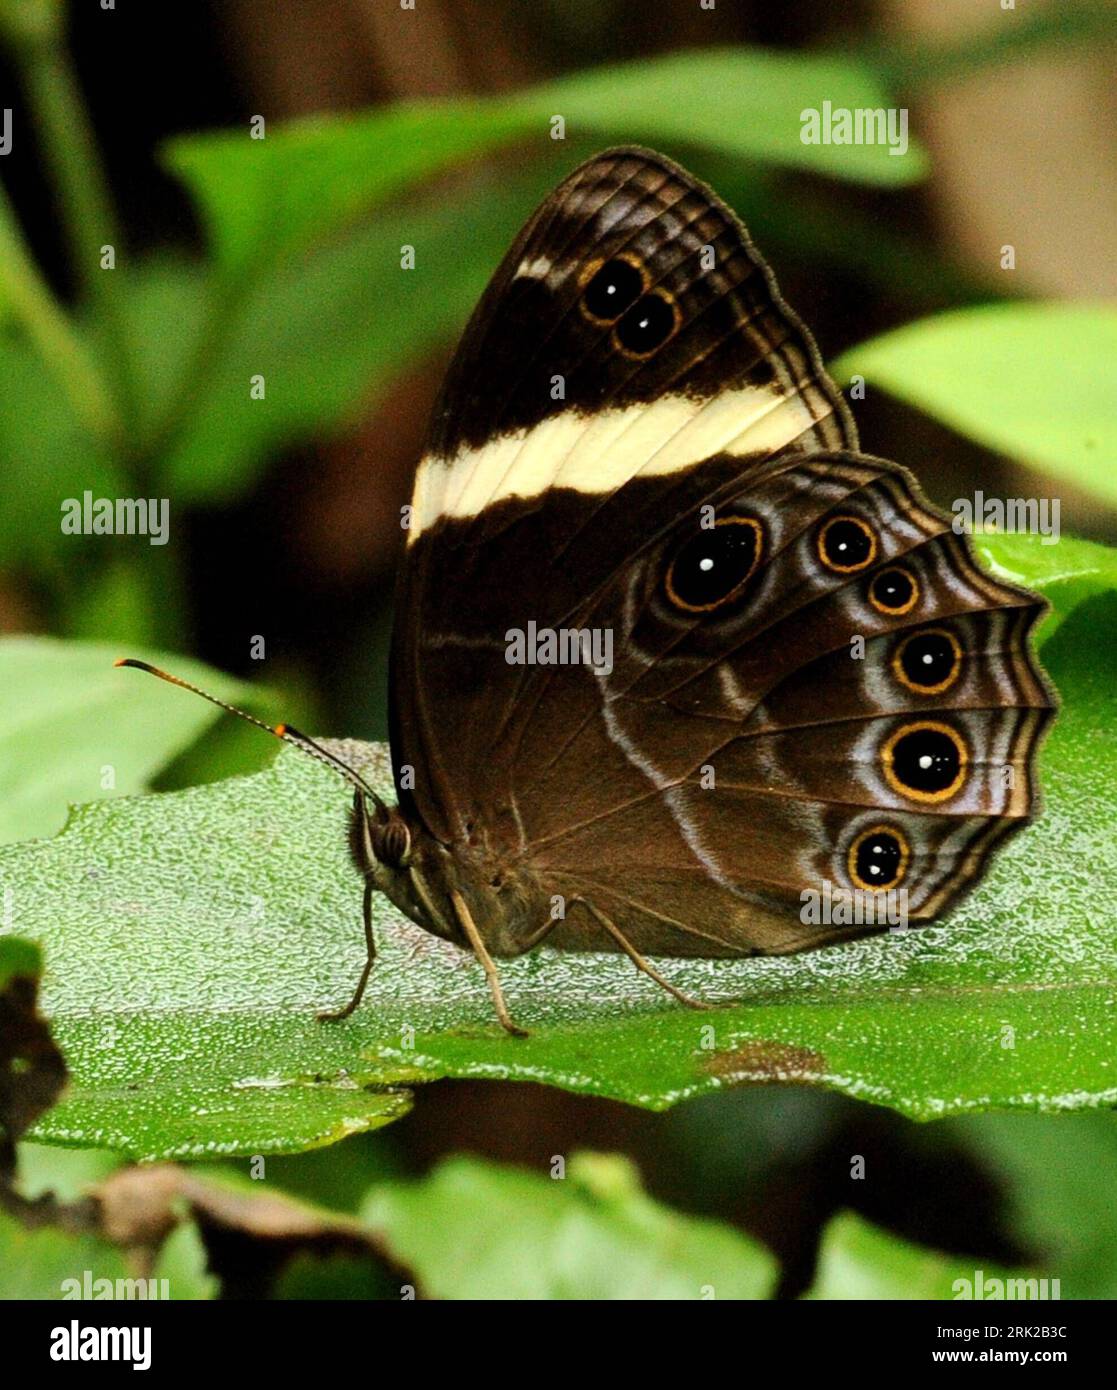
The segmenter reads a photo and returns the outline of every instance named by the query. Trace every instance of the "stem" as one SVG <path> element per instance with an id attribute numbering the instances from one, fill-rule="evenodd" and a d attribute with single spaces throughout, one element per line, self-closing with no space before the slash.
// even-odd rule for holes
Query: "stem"
<path id="1" fill-rule="evenodd" d="M 70 255 L 83 295 L 95 308 L 107 348 L 107 367 L 125 425 L 135 422 L 136 396 L 128 346 L 128 327 L 114 279 L 117 272 L 100 269 L 100 246 L 110 244 L 119 256 L 122 252 L 120 230 L 98 149 L 60 27 L 39 42 L 16 45 L 14 51 L 22 73 L 54 183 Z"/>
<path id="2" fill-rule="evenodd" d="M 51 293 L 27 247 L 6 191 L 0 186 L 0 290 L 38 348 L 47 367 L 59 380 L 78 416 L 99 437 L 110 438 L 120 433 L 120 422 L 104 382 L 85 346 L 76 335 L 72 324 Z"/>

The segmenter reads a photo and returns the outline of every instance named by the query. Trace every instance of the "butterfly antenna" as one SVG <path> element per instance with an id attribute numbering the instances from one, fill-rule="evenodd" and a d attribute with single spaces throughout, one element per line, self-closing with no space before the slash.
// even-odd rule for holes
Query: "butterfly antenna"
<path id="1" fill-rule="evenodd" d="M 272 725 L 217 697 L 194 684 L 143 661 L 131 658 L 121 658 L 114 661 L 114 666 L 135 668 L 197 695 L 223 710 L 271 734 L 339 773 L 349 784 L 366 794 L 374 804 L 381 816 L 388 816 L 388 808 L 382 799 L 359 773 L 331 752 L 289 724 Z"/>
<path id="2" fill-rule="evenodd" d="M 348 764 L 323 746 L 288 723 L 282 723 L 273 727 L 273 732 L 281 738 L 315 757 L 326 765 L 331 767 L 357 787 L 366 793 L 384 816 L 388 816 L 388 807 L 360 774 Z"/>

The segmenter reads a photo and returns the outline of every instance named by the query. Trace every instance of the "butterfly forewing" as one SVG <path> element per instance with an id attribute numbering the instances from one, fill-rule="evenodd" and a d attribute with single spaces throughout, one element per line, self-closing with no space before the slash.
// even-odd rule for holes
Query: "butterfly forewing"
<path id="1" fill-rule="evenodd" d="M 627 551 L 617 544 L 617 526 L 646 542 L 719 484 L 731 484 L 746 458 L 764 458 L 780 450 L 857 445 L 849 410 L 823 370 L 811 337 L 779 300 L 771 275 L 729 208 L 676 165 L 646 151 L 616 150 L 589 161 L 561 184 L 532 217 L 491 281 L 460 343 L 435 413 L 429 446 L 417 476 L 393 654 L 393 705 L 407 716 L 397 720 L 396 757 L 425 770 L 426 789 L 415 788 L 425 821 L 443 840 L 460 833 L 476 795 L 444 769 L 446 754 L 478 720 L 496 726 L 517 698 L 518 680 L 495 681 L 486 656 L 502 652 L 504 631 L 525 621 L 513 577 L 552 561 L 531 598 L 538 623 L 557 626 L 626 563 Z M 657 351 L 634 356 L 615 336 L 620 322 L 644 297 L 670 295 L 677 321 Z M 636 273 L 641 291 L 615 319 L 604 319 L 591 287 L 610 265 Z M 725 453 L 729 460 L 694 477 L 693 464 Z M 531 511 L 535 527 L 513 524 Z"/>

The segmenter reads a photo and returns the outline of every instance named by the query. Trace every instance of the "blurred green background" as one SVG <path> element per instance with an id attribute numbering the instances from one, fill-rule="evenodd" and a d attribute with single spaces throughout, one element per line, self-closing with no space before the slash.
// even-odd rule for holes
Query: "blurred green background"
<path id="1" fill-rule="evenodd" d="M 967 305 L 1110 300 L 1117 289 L 1117 103 L 1111 81 L 1117 13 L 1113 3 L 992 6 L 973 0 L 881 0 L 848 4 L 606 0 L 424 0 L 411 12 L 391 0 L 232 0 L 139 7 L 0 0 L 0 101 L 11 110 L 12 149 L 0 160 L 0 630 L 179 651 L 256 685 L 253 707 L 325 734 L 385 737 L 386 645 L 400 518 L 434 396 L 458 331 L 521 221 L 560 175 L 598 147 L 637 138 L 681 160 L 738 210 L 829 360 L 897 326 Z M 710 1096 L 658 1115 L 538 1086 L 443 1081 L 420 1089 L 412 1114 L 385 1130 L 306 1155 L 269 1160 L 269 1178 L 318 1203 L 356 1212 L 374 1182 L 419 1174 L 463 1151 L 546 1174 L 553 1155 L 589 1149 L 627 1155 L 657 1200 L 745 1231 L 777 1255 L 784 1296 L 824 1287 L 832 1297 L 918 1292 L 905 1247 L 847 1227 L 820 1266 L 830 1218 L 851 1210 L 882 1231 L 976 1267 L 1043 1269 L 1083 1297 L 1117 1295 L 1117 1131 L 1112 1116 L 977 1116 L 925 1126 L 836 1095 L 777 1085 Z M 1058 451 L 1013 457 L 1000 420 L 974 424 L 900 379 L 878 390 L 871 375 L 866 398 L 854 405 L 865 448 L 911 466 L 937 503 L 968 495 L 1060 496 L 1066 532 L 1117 542 L 1115 458 L 1070 467 Z M 902 159 L 801 146 L 795 113 L 820 94 L 910 109 L 913 149 Z M 381 1265 L 336 1255 L 325 1261 L 228 1266 L 225 1292 L 398 1297 Z M 93 494 L 170 498 L 171 544 L 61 535 L 59 500 Z M 153 782 L 169 788 L 262 766 L 274 750 L 249 730 L 184 727 L 181 753 Z M 66 802 L 49 788 L 9 824 L 9 838 L 49 833 L 61 824 Z M 23 784 L 33 751 L 7 740 L 0 789 Z M 400 273 L 401 245 L 416 247 L 416 272 Z M 549 138 L 552 113 L 566 115 L 566 140 Z M 266 400 L 249 399 L 253 374 L 265 376 Z M 258 147 L 247 133 L 261 114 L 268 134 Z M 114 247 L 116 270 L 101 270 L 102 246 Z"/>

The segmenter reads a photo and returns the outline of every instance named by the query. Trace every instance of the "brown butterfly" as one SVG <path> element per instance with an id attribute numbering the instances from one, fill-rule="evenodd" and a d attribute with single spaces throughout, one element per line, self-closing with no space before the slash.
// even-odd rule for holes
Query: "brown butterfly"
<path id="1" fill-rule="evenodd" d="M 500 1022 L 515 1034 L 493 960 L 546 945 L 574 951 L 619 950 L 676 997 L 689 1001 L 645 957 L 732 957 L 806 950 L 880 927 L 808 923 L 801 912 L 805 889 L 905 890 L 910 921 L 933 919 L 979 878 L 991 851 L 1036 809 L 1034 754 L 1055 702 L 1028 644 L 1043 601 L 991 578 L 902 466 L 860 453 L 855 425 L 807 330 L 781 299 L 772 275 L 729 207 L 669 159 L 628 147 L 599 154 L 567 177 L 531 217 L 482 296 L 448 373 L 414 489 L 392 646 L 390 737 L 399 805 L 389 808 L 354 774 L 353 854 L 365 877 L 366 968 L 342 1018 L 359 1004 L 374 958 L 370 897 L 380 890 L 422 928 L 472 951 L 485 969 Z M 328 751 L 282 726 L 285 736 L 334 763 Z"/>

